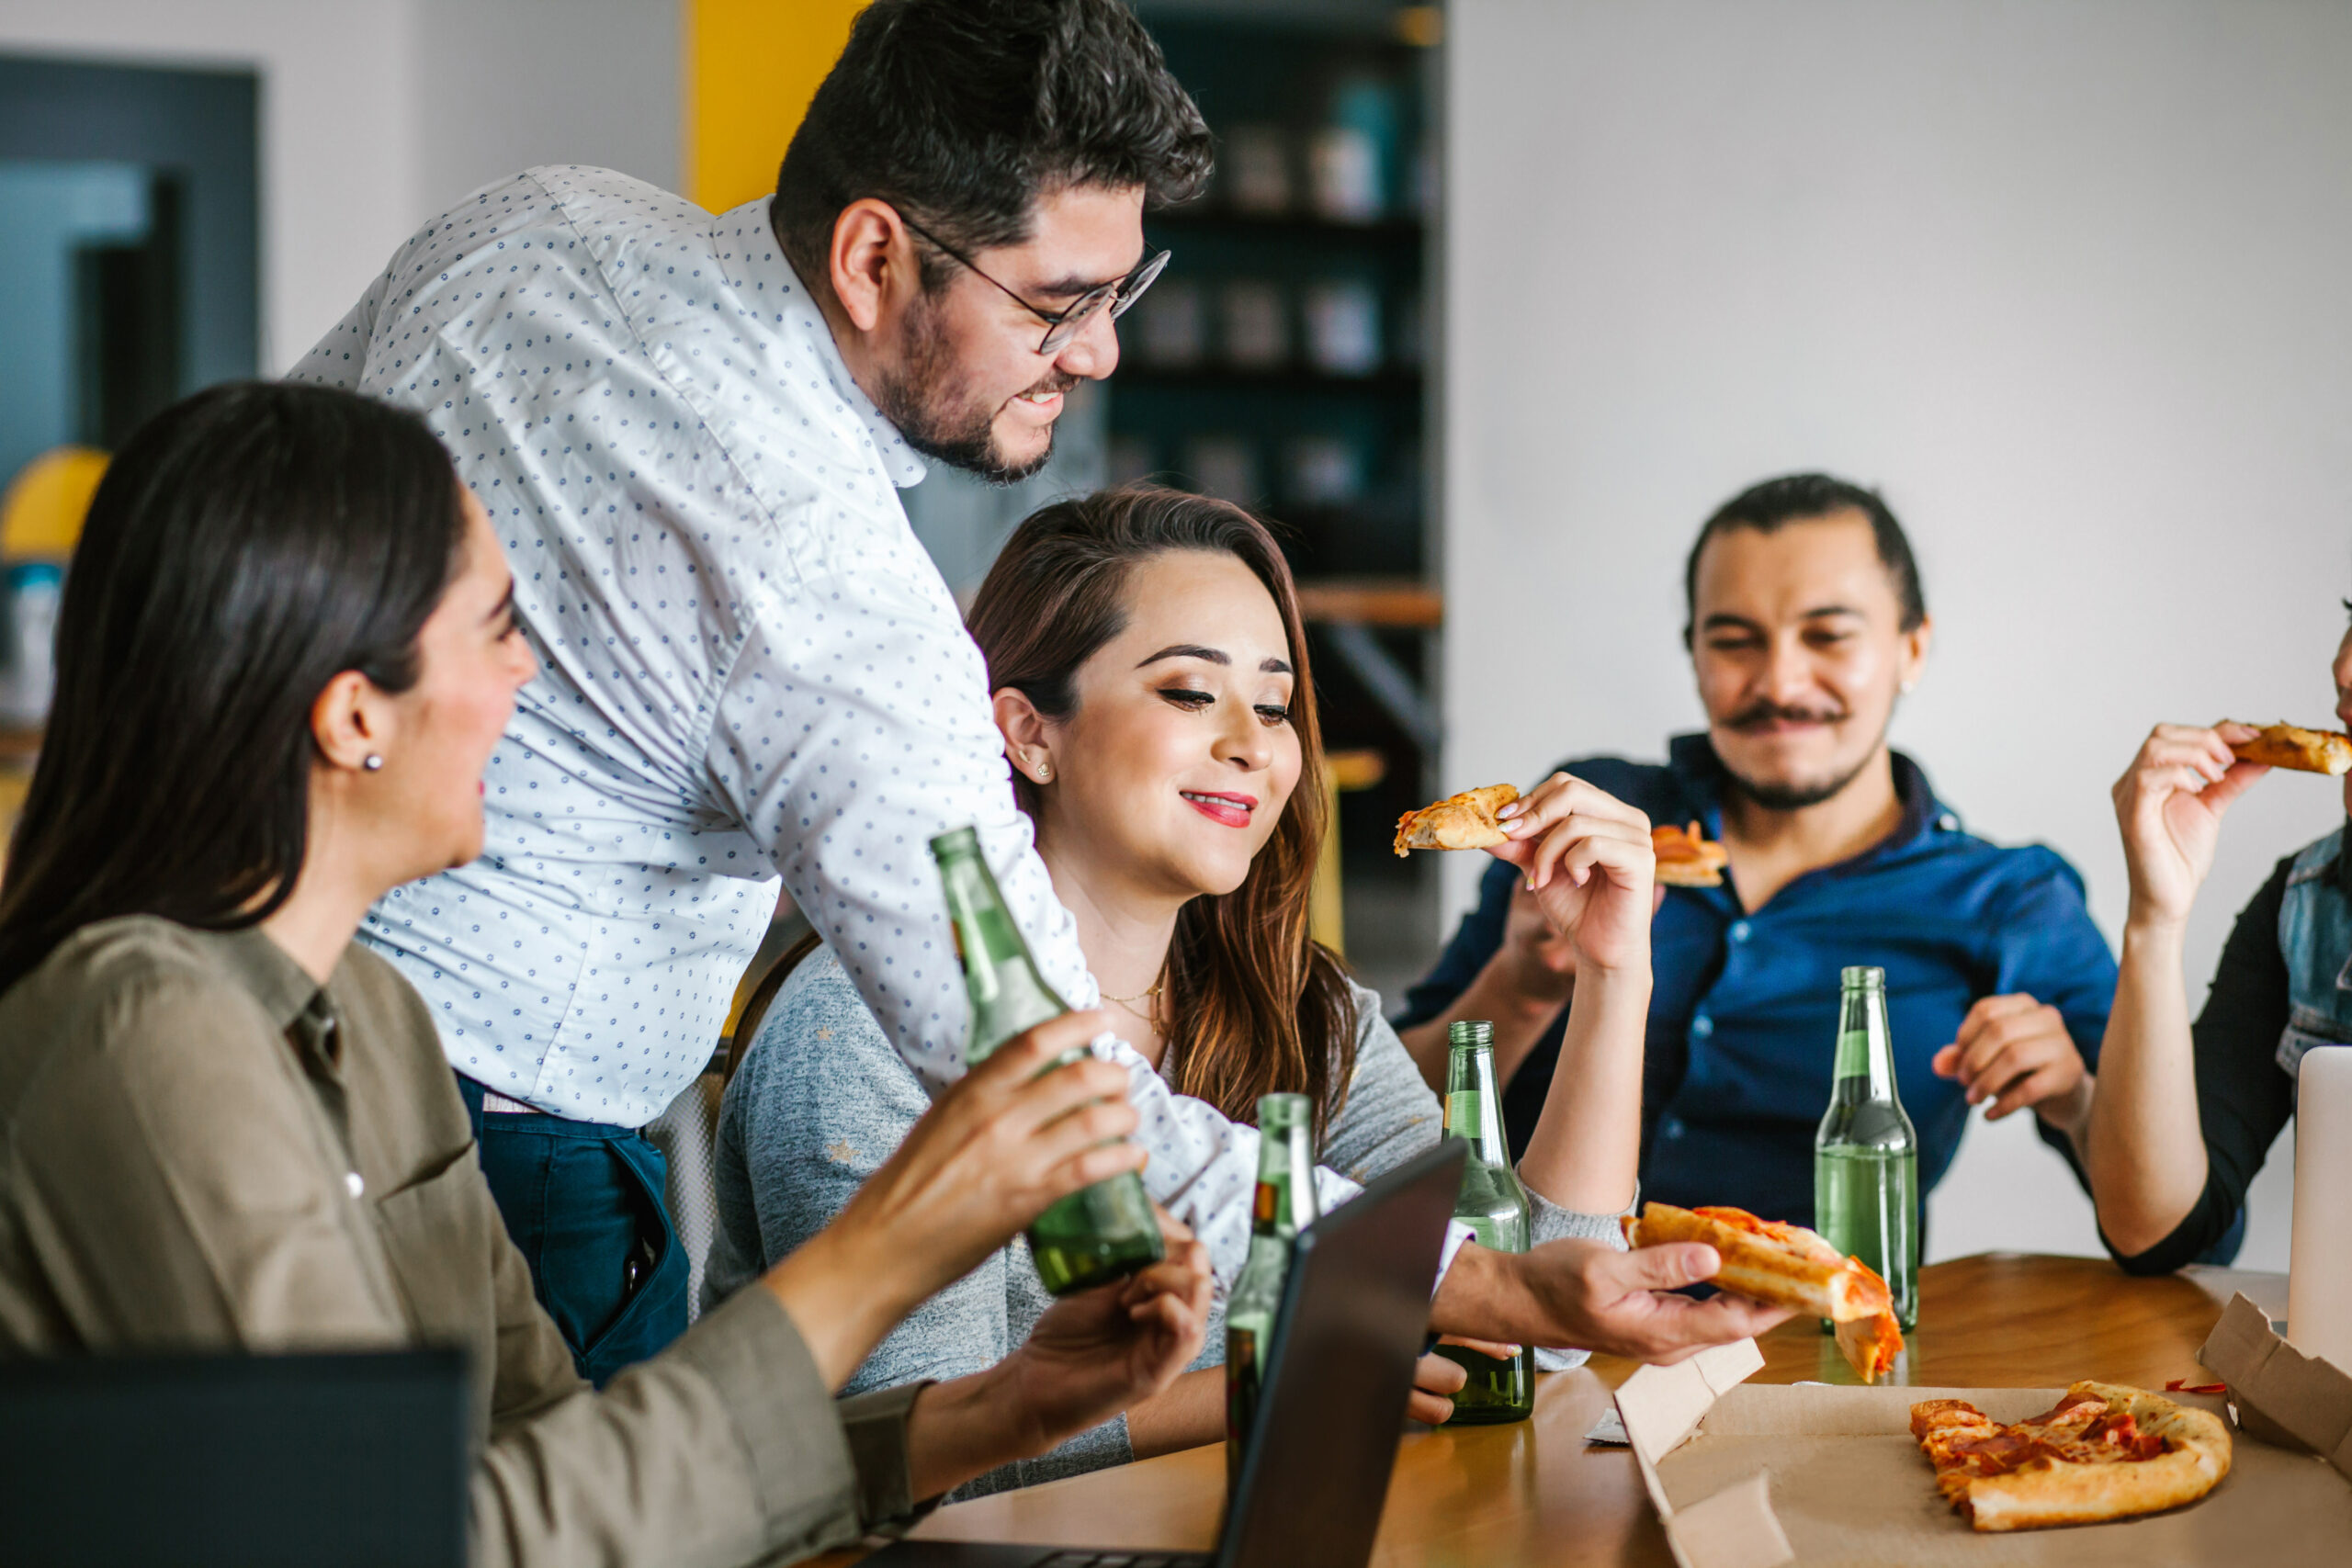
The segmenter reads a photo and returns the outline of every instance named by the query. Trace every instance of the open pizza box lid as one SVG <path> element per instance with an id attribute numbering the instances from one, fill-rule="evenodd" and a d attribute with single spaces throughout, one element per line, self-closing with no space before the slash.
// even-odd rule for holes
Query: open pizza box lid
<path id="1" fill-rule="evenodd" d="M 2165 1514 L 2105 1524 L 2003 1533 L 1977 1532 L 1947 1505 L 1908 1427 L 1910 1405 L 1935 1397 L 1964 1399 L 2006 1423 L 2050 1410 L 2064 1389 L 1978 1389 L 1747 1384 L 1764 1360 L 1752 1340 L 1713 1348 L 1675 1366 L 1641 1368 L 1617 1391 L 1616 1408 L 1676 1562 L 1682 1568 L 1777 1568 L 1781 1564 L 2051 1565 L 2147 1568 L 2154 1563 L 2344 1564 L 2352 1559 L 2352 1483 L 2310 1453 L 2235 1432 L 2231 1473 L 2200 1502 Z M 2342 1447 L 2352 1426 L 2352 1388 L 2328 1425 L 2297 1405 L 2295 1421 Z M 2295 1366 L 2272 1350 L 2263 1364 L 2275 1378 L 2296 1377 Z M 2219 1413 L 2219 1396 L 2172 1395 Z"/>
<path id="2" fill-rule="evenodd" d="M 2245 1432 L 2278 1446 L 2316 1454 L 2348 1480 L 2352 1480 L 2352 1374 L 2326 1359 L 2307 1355 L 2278 1334 L 2261 1307 L 2241 1292 L 2235 1295 L 2199 1353 L 2200 1360 L 2228 1385 L 2239 1427 Z"/>

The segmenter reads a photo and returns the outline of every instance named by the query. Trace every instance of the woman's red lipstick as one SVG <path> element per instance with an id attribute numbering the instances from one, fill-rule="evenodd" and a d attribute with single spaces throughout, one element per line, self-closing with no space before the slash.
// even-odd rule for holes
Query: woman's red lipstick
<path id="1" fill-rule="evenodd" d="M 1179 793 L 1194 809 L 1225 826 L 1242 829 L 1249 826 L 1257 801 L 1254 797 L 1220 792 L 1184 792 Z"/>

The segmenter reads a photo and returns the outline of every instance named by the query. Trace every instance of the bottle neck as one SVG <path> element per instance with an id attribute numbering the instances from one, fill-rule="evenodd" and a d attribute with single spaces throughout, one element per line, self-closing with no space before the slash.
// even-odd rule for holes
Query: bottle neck
<path id="1" fill-rule="evenodd" d="M 1484 1163 L 1509 1169 L 1510 1163 L 1501 1115 L 1491 1045 L 1482 1043 L 1455 1045 L 1451 1048 L 1444 1108 L 1444 1137 L 1470 1143 L 1472 1156 Z"/>
<path id="2" fill-rule="evenodd" d="M 1043 979 L 987 865 L 977 854 L 942 855 L 939 863 L 957 952 L 966 975 L 972 1016 L 967 1062 L 977 1063 L 1013 1035 L 1069 1010 Z"/>
<path id="3" fill-rule="evenodd" d="M 1839 1031 L 1833 1076 L 1833 1100 L 1841 1102 L 1880 1101 L 1899 1104 L 1883 989 L 1860 987 L 1846 989 L 1841 1001 Z"/>
<path id="4" fill-rule="evenodd" d="M 1260 1160 L 1253 1211 L 1253 1235 L 1287 1240 L 1319 1216 L 1313 1175 L 1313 1156 L 1309 1142 L 1309 1128 L 1301 1122 L 1261 1130 Z"/>

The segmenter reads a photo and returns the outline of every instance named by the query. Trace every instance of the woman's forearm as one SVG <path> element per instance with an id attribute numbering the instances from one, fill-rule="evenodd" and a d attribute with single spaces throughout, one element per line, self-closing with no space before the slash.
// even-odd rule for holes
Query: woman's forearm
<path id="1" fill-rule="evenodd" d="M 905 1258 L 891 1258 L 888 1246 L 877 1246 L 870 1226 L 834 1222 L 766 1271 L 758 1282 L 776 1297 L 792 1319 L 828 1387 L 836 1393 L 883 1338 L 927 1293 L 910 1285 Z"/>
<path id="2" fill-rule="evenodd" d="M 2182 928 L 2127 924 L 2115 1002 L 2109 1019 L 2085 1137 L 2077 1143 L 2091 1181 L 2100 1226 L 2110 1243 L 2126 1256 L 2144 1252 L 2172 1233 L 2194 1207 L 2207 1181 L 2207 1162 L 2197 1099 L 2193 1044 L 2184 976 Z"/>
<path id="3" fill-rule="evenodd" d="M 1225 1373 L 1221 1367 L 1182 1373 L 1159 1393 L 1133 1404 L 1126 1413 L 1129 1445 L 1137 1460 L 1222 1440 L 1225 1435 Z"/>
<path id="4" fill-rule="evenodd" d="M 1647 964 L 1636 968 L 1588 975 L 1577 983 L 1544 1107 L 1518 1168 L 1528 1184 L 1556 1205 L 1588 1213 L 1606 1213 L 1623 1209 L 1634 1198 L 1638 1168 L 1643 1060 L 1651 985 Z"/>
<path id="5" fill-rule="evenodd" d="M 1001 1361 L 996 1368 L 924 1387 L 910 1411 L 907 1428 L 910 1495 L 919 1500 L 936 1496 L 986 1472 L 1043 1451 L 1049 1445 L 1011 1388 Z"/>
<path id="6" fill-rule="evenodd" d="M 1445 1093 L 1449 1052 L 1448 1030 L 1452 1022 L 1464 1019 L 1487 1021 L 1493 1025 L 1493 1050 L 1498 1082 L 1507 1084 L 1556 1017 L 1568 993 L 1532 995 L 1511 980 L 1507 949 L 1496 952 L 1467 988 L 1437 1019 L 1398 1032 L 1401 1040 L 1433 1092 Z M 1563 984 L 1572 988 L 1574 976 L 1566 976 Z"/>

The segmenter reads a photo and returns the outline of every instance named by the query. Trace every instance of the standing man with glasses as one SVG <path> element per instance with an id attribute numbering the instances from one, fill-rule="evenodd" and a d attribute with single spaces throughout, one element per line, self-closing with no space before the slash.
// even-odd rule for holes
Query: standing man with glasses
<path id="1" fill-rule="evenodd" d="M 1211 164 L 1207 128 L 1120 0 L 878 0 L 863 13 L 785 155 L 775 196 L 718 216 L 611 171 L 548 166 L 489 187 L 425 226 L 295 373 L 418 408 L 491 513 L 514 569 L 516 606 L 541 662 L 487 772 L 489 844 L 481 861 L 387 896 L 362 931 L 427 997 L 479 1126 L 484 1168 L 549 1311 L 597 1382 L 684 1329 L 687 1268 L 663 1213 L 661 1156 L 638 1135 L 709 1060 L 731 992 L 765 931 L 779 874 L 910 1064 L 934 1089 L 962 1071 L 965 989 L 926 840 L 971 823 L 1049 981 L 1081 1008 L 1100 994 L 1016 807 L 980 658 L 895 495 L 934 460 L 1009 483 L 1045 465 L 1067 390 L 1116 367 L 1114 321 L 1167 263 L 1143 247 L 1144 209 L 1192 196 Z M 1648 1294 L 1692 1261 L 1617 1255 L 1477 1259 L 1450 1274 L 1435 1321 L 1470 1314 L 1508 1337 L 1653 1354 L 1750 1332 L 1737 1308 Z M 1170 1089 L 1131 1048 L 1105 1046 L 1129 1071 L 1152 1194 L 1196 1229 L 1228 1284 L 1248 1249 L 1256 1134 Z M 1354 1189 L 1326 1172 L 1329 1201 Z"/>
<path id="2" fill-rule="evenodd" d="M 1210 167 L 1208 131 L 1141 28 L 1119 5 L 886 2 L 865 12 L 786 155 L 775 194 L 716 217 L 652 186 L 594 167 L 541 167 L 486 188 L 426 225 L 295 372 L 419 409 L 492 514 L 516 575 L 516 606 L 542 661 L 486 774 L 490 836 L 481 860 L 389 895 L 363 931 L 426 995 L 478 1127 L 485 1174 L 583 1373 L 600 1382 L 684 1331 L 688 1267 L 665 1214 L 662 1156 L 638 1133 L 703 1071 L 776 902 L 775 876 L 858 976 L 877 1012 L 934 1084 L 960 1071 L 963 990 L 925 843 L 930 834 L 974 821 L 1057 984 L 1091 1000 L 1079 950 L 1014 810 L 978 658 L 897 498 L 934 460 L 1008 482 L 1045 465 L 1068 389 L 1116 366 L 1113 323 L 1167 261 L 1142 254 L 1143 208 L 1192 195 Z"/>

